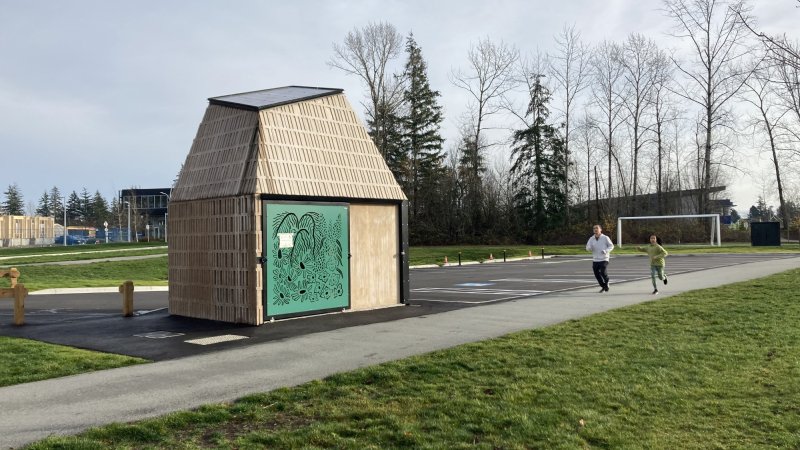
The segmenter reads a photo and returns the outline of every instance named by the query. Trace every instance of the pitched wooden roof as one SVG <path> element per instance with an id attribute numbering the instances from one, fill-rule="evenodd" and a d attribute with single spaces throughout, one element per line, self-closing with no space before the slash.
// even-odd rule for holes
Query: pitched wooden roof
<path id="1" fill-rule="evenodd" d="M 212 98 L 172 194 L 171 201 L 179 201 L 253 194 L 263 194 L 376 199 L 405 200 L 404 194 L 358 118 L 340 89 L 289 86 L 275 89 Z"/>

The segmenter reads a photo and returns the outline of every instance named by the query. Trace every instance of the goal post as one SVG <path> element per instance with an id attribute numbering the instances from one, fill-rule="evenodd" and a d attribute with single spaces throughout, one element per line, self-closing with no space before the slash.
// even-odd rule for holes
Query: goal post
<path id="1" fill-rule="evenodd" d="M 653 216 L 641 216 L 619 217 L 617 223 L 617 245 L 622 249 L 622 220 L 629 220 L 676 219 L 693 218 L 711 218 L 710 237 L 710 245 L 714 247 L 714 237 L 717 241 L 716 245 L 721 247 L 720 216 L 717 214 L 695 214 L 693 215 L 675 215 Z"/>

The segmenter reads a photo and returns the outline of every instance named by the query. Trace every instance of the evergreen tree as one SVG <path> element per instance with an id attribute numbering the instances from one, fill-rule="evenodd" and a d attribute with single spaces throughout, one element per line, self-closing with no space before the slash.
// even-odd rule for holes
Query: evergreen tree
<path id="1" fill-rule="evenodd" d="M 458 163 L 457 174 L 460 203 L 460 207 L 463 211 L 463 226 L 460 226 L 465 238 L 470 238 L 468 242 L 476 242 L 481 243 L 481 237 L 485 229 L 487 220 L 483 210 L 484 196 L 483 176 L 486 172 L 485 159 L 479 149 L 481 145 L 475 141 L 475 135 L 469 130 L 462 130 L 462 136 L 457 151 L 460 156 Z"/>
<path id="2" fill-rule="evenodd" d="M 68 224 L 75 224 L 80 222 L 81 218 L 81 202 L 80 198 L 76 192 L 72 191 L 68 198 L 66 207 L 67 211 Z"/>
<path id="3" fill-rule="evenodd" d="M 407 39 L 406 50 L 408 58 L 405 68 L 406 87 L 403 96 L 407 111 L 403 121 L 403 145 L 407 150 L 408 176 L 403 187 L 410 201 L 410 221 L 421 232 L 429 236 L 431 229 L 422 230 L 422 225 L 429 224 L 435 211 L 440 210 L 441 191 L 441 183 L 444 172 L 443 165 L 444 155 L 442 149 L 443 140 L 440 134 L 441 123 L 443 119 L 442 108 L 437 102 L 440 93 L 431 89 L 428 79 L 426 63 L 421 51 L 411 33 Z"/>
<path id="4" fill-rule="evenodd" d="M 87 190 L 84 186 L 80 195 L 79 223 L 82 225 L 89 225 L 89 221 L 91 220 L 94 215 L 92 198 Z"/>
<path id="5" fill-rule="evenodd" d="M 741 218 L 739 214 L 736 210 L 737 209 L 731 209 L 730 213 L 731 219 L 731 223 L 736 224 Z"/>
<path id="6" fill-rule="evenodd" d="M 88 220 L 88 225 L 101 228 L 103 223 L 109 219 L 109 207 L 108 203 L 98 190 L 96 191 L 92 200 L 91 201 L 92 206 L 91 209 L 91 215 Z"/>
<path id="7" fill-rule="evenodd" d="M 757 204 L 752 206 L 749 211 L 749 219 L 752 221 L 768 221 L 772 220 L 775 215 L 772 206 L 768 206 L 763 196 L 759 196 L 758 199 Z"/>
<path id="8" fill-rule="evenodd" d="M 749 210 L 749 217 L 748 217 L 751 222 L 758 221 L 760 222 L 762 219 L 762 214 L 760 210 L 754 205 L 752 205 Z"/>
<path id="9" fill-rule="evenodd" d="M 14 184 L 8 186 L 8 190 L 4 193 L 5 199 L 0 208 L 0 212 L 4 215 L 24 215 L 24 202 L 18 186 L 15 182 Z"/>
<path id="10" fill-rule="evenodd" d="M 118 229 L 122 227 L 122 211 L 121 204 L 118 198 L 114 197 L 111 202 L 109 213 L 109 228 L 116 228 Z"/>
<path id="11" fill-rule="evenodd" d="M 55 220 L 55 222 L 63 225 L 64 209 L 63 199 L 59 189 L 55 186 L 51 189 L 49 197 L 50 207 L 50 211 Z"/>
<path id="12" fill-rule="evenodd" d="M 399 183 L 403 186 L 408 177 L 408 159 L 403 141 L 402 119 L 398 114 L 399 107 L 381 103 L 378 107 L 380 112 L 376 115 L 380 118 L 383 147 L 382 152 L 387 165 Z M 373 140 L 377 139 L 375 133 L 376 125 L 373 121 L 368 120 L 369 133 Z"/>
<path id="13" fill-rule="evenodd" d="M 40 199 L 35 213 L 39 216 L 47 217 L 51 216 L 51 206 L 49 196 L 46 190 Z"/>
<path id="14" fill-rule="evenodd" d="M 547 122 L 550 114 L 548 104 L 551 98 L 550 92 L 541 82 L 542 75 L 535 75 L 536 78 L 530 93 L 531 98 L 526 116 L 531 118 L 530 125 L 526 128 L 515 132 L 513 136 L 512 161 L 511 173 L 514 177 L 515 199 L 516 208 L 520 215 L 524 229 L 528 231 L 528 239 L 535 237 L 539 240 L 542 232 L 560 225 L 566 202 L 562 188 L 566 181 L 564 177 L 565 170 L 564 143 L 557 128 Z"/>

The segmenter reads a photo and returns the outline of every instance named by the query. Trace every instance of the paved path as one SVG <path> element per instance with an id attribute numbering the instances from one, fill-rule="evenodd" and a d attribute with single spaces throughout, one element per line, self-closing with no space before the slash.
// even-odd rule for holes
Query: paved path
<path id="1" fill-rule="evenodd" d="M 669 296 L 654 297 L 643 293 L 651 289 L 649 279 L 617 284 L 611 294 L 597 294 L 595 288 L 556 293 L 393 321 L 338 329 L 233 349 L 139 366 L 122 368 L 0 388 L 0 446 L 4 448 L 20 446 L 53 434 L 75 434 L 90 427 L 115 422 L 127 422 L 200 406 L 207 403 L 231 401 L 248 394 L 296 385 L 336 373 L 532 328 L 542 327 L 616 308 Z M 670 295 L 690 290 L 712 287 L 760 277 L 800 267 L 800 258 L 794 257 L 674 275 L 670 277 Z"/>
<path id="2" fill-rule="evenodd" d="M 56 256 L 62 256 L 67 255 L 72 256 L 82 254 L 90 254 L 113 253 L 133 251 L 162 250 L 169 248 L 166 246 L 155 246 L 151 247 L 120 248 L 106 250 L 98 250 L 76 251 L 57 253 L 47 253 L 24 255 L 18 255 L 4 256 L 0 257 L 0 261 L 30 258 Z M 92 248 L 90 246 L 86 248 Z"/>
<path id="3" fill-rule="evenodd" d="M 133 256 L 112 257 L 80 260 L 56 261 L 33 263 L 29 263 L 13 264 L 14 267 L 51 265 L 76 265 L 89 264 L 101 262 L 126 261 L 166 257 L 169 256 L 166 253 L 162 254 L 145 255 Z M 4 266 L 10 267 L 12 265 L 5 264 Z"/>

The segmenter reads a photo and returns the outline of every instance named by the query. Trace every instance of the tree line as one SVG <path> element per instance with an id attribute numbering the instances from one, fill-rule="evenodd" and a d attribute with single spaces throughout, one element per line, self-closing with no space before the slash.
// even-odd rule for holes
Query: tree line
<path id="1" fill-rule="evenodd" d="M 120 226 L 122 213 L 118 199 L 114 198 L 110 203 L 97 190 L 93 195 L 84 187 L 80 193 L 73 191 L 67 195 L 62 194 L 59 188 L 54 186 L 49 190 L 42 193 L 34 209 L 33 204 L 27 207 L 18 185 L 16 183 L 9 185 L 4 194 L 4 200 L 0 205 L 0 215 L 32 215 L 53 217 L 56 223 L 63 225 L 66 211 L 66 218 L 68 226 L 82 226 L 102 228 L 104 222 L 109 222 L 110 226 L 116 227 Z"/>
<path id="2" fill-rule="evenodd" d="M 587 43 L 574 26 L 566 26 L 554 37 L 550 52 L 525 52 L 514 45 L 484 37 L 469 45 L 463 65 L 449 71 L 449 83 L 468 100 L 457 117 L 458 135 L 447 143 L 440 132 L 445 119 L 440 91 L 431 86 L 422 48 L 413 34 L 401 35 L 391 23 L 371 23 L 348 33 L 341 43 L 334 43 L 330 66 L 360 79 L 365 87 L 364 113 L 369 134 L 409 199 L 409 228 L 411 244 L 496 243 L 506 242 L 557 243 L 567 236 L 583 236 L 591 222 L 613 227 L 618 216 L 681 213 L 686 206 L 674 201 L 674 192 L 696 192 L 692 213 L 720 213 L 714 203 L 718 186 L 734 184 L 749 172 L 742 147 L 755 148 L 771 163 L 772 171 L 763 177 L 763 193 L 774 192 L 780 203 L 775 211 L 760 202 L 748 212 L 797 225 L 800 171 L 788 169 L 800 158 L 800 46 L 784 36 L 770 36 L 758 31 L 747 0 L 663 0 L 661 12 L 674 26 L 668 39 L 631 32 L 624 40 Z M 99 227 L 105 219 L 117 225 L 121 216 L 117 198 L 108 203 L 97 191 L 93 196 L 85 189 L 68 195 L 66 203 L 68 223 Z M 63 195 L 55 187 L 41 196 L 35 213 L 64 219 Z M 0 212 L 11 214 L 24 210 L 20 192 L 11 185 Z M 661 46 L 666 42 L 689 48 L 684 56 Z"/>
<path id="3" fill-rule="evenodd" d="M 788 225 L 798 213 L 797 171 L 786 170 L 800 158 L 800 63 L 798 45 L 781 36 L 767 36 L 756 31 L 747 0 L 665 0 L 661 12 L 672 22 L 671 41 L 691 49 L 682 57 L 658 44 L 665 41 L 633 32 L 622 42 L 585 43 L 576 27 L 565 27 L 554 39 L 553 51 L 523 54 L 516 46 L 485 37 L 470 45 L 464 65 L 451 71 L 449 81 L 469 99 L 459 119 L 459 136 L 446 147 L 440 132 L 443 116 L 440 93 L 429 84 L 427 63 L 413 34 L 402 36 L 391 23 L 372 23 L 349 32 L 341 43 L 334 43 L 330 66 L 360 78 L 366 89 L 365 116 L 370 135 L 408 197 L 410 238 L 413 244 L 520 242 L 536 243 L 575 233 L 582 236 L 589 222 L 612 224 L 621 215 L 682 213 L 670 193 L 687 190 L 696 193 L 692 213 L 720 213 L 714 198 L 717 186 L 731 185 L 749 172 L 742 147 L 755 148 L 772 163 L 774 173 L 765 177 L 763 191 L 775 192 L 780 202 L 775 216 Z M 656 204 L 645 204 L 643 194 L 652 194 Z"/>

